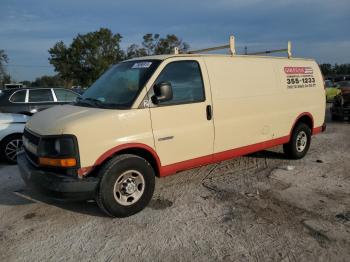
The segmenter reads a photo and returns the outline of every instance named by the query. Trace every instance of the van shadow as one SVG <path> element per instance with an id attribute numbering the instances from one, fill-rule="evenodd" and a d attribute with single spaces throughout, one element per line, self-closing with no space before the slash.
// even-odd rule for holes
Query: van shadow
<path id="1" fill-rule="evenodd" d="M 54 206 L 61 209 L 96 217 L 107 217 L 99 208 L 95 201 L 74 201 L 54 199 L 49 198 L 36 192 L 28 186 L 24 185 L 19 189 L 11 191 L 3 192 L 0 198 L 0 205 L 17 206 L 29 204 L 39 203 L 43 203 L 47 205 Z"/>
<path id="2" fill-rule="evenodd" d="M 54 206 L 60 209 L 87 215 L 95 217 L 108 217 L 105 213 L 101 211 L 95 201 L 77 201 L 61 200 L 49 198 L 42 194 L 37 193 L 37 192 L 26 185 L 24 183 L 17 172 L 11 172 L 11 174 L 7 174 L 11 177 L 12 183 L 11 185 L 5 188 L 0 188 L 0 205 L 13 206 L 18 206 L 31 204 L 38 203 L 43 203 L 47 205 Z M 262 159 L 268 158 L 269 159 L 278 159 L 283 160 L 287 159 L 282 152 L 271 151 L 267 150 L 264 150 L 259 152 L 253 153 L 246 156 L 247 157 Z"/>
<path id="3" fill-rule="evenodd" d="M 280 152 L 266 150 L 262 150 L 262 151 L 257 152 L 247 155 L 248 157 L 252 157 L 261 159 L 262 158 L 275 159 L 286 160 L 288 159 L 285 155 L 284 153 Z"/>
<path id="4" fill-rule="evenodd" d="M 107 217 L 99 208 L 95 201 L 70 201 L 53 199 L 49 198 L 42 194 L 37 193 L 36 191 L 26 185 L 20 176 L 18 168 L 14 165 L 10 165 L 7 163 L 0 160 L 0 205 L 7 206 L 18 206 L 19 209 L 20 206 L 33 204 L 36 203 L 42 203 L 53 206 L 70 211 L 97 217 Z"/>
<path id="5" fill-rule="evenodd" d="M 42 194 L 38 193 L 34 190 L 26 185 L 22 180 L 18 172 L 12 172 L 7 174 L 12 181 L 12 183 L 4 188 L 0 188 L 0 205 L 13 206 L 18 206 L 19 209 L 20 206 L 33 204 L 38 203 L 42 203 L 48 205 L 57 207 L 57 208 L 73 212 L 87 215 L 95 217 L 108 217 L 105 213 L 101 211 L 95 201 L 74 201 L 53 199 L 46 196 Z M 258 152 L 247 155 L 246 157 L 258 158 L 262 159 L 266 158 L 273 159 L 286 159 L 283 153 L 272 151 L 264 150 L 259 152 Z"/>

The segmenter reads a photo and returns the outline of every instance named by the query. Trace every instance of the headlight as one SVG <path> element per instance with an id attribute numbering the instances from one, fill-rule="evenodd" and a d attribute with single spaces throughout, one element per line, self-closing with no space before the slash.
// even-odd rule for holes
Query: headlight
<path id="1" fill-rule="evenodd" d="M 38 152 L 40 156 L 52 156 L 50 157 L 59 156 L 73 156 L 76 154 L 75 145 L 74 141 L 72 137 L 61 137 L 56 138 L 45 138 L 40 141 L 39 150 Z"/>
<path id="2" fill-rule="evenodd" d="M 77 166 L 77 157 L 78 153 L 77 151 L 76 140 L 71 136 L 64 136 L 60 137 L 46 138 L 41 139 L 39 146 L 38 152 L 39 160 L 39 164 L 45 166 L 68 167 L 73 167 Z"/>

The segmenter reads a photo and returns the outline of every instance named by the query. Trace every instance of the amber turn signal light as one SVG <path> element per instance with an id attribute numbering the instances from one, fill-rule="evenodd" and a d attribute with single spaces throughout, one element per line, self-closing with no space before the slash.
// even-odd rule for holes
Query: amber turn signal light
<path id="1" fill-rule="evenodd" d="M 77 163 L 76 159 L 74 158 L 66 158 L 62 159 L 52 158 L 45 158 L 41 157 L 40 159 L 39 157 L 39 164 L 45 166 L 63 167 L 75 167 Z"/>

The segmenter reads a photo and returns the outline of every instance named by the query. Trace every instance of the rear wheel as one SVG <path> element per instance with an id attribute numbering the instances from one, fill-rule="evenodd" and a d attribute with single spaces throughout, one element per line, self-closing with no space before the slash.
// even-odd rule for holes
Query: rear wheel
<path id="1" fill-rule="evenodd" d="M 100 208 L 107 214 L 114 217 L 126 217 L 134 214 L 145 208 L 151 199 L 153 195 L 155 183 L 155 174 L 151 165 L 144 159 L 138 156 L 129 154 L 117 156 L 109 161 L 100 171 L 101 179 L 96 198 L 96 200 Z"/>
<path id="2" fill-rule="evenodd" d="M 23 143 L 22 138 L 22 134 L 14 134 L 6 137 L 1 141 L 0 146 L 0 152 L 2 159 L 9 163 L 14 164 L 18 163 L 17 162 L 17 153 L 22 149 Z"/>
<path id="3" fill-rule="evenodd" d="M 283 145 L 283 148 L 284 152 L 287 156 L 288 157 L 292 159 L 299 159 L 303 158 L 306 154 L 310 146 L 311 140 L 311 129 L 307 125 L 303 123 L 299 123 L 294 129 L 289 143 Z"/>

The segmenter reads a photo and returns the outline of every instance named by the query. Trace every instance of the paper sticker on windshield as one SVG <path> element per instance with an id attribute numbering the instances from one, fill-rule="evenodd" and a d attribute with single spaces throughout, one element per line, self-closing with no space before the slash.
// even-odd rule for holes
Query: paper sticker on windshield
<path id="1" fill-rule="evenodd" d="M 152 62 L 139 62 L 135 63 L 132 67 L 133 69 L 148 68 L 151 66 Z"/>

